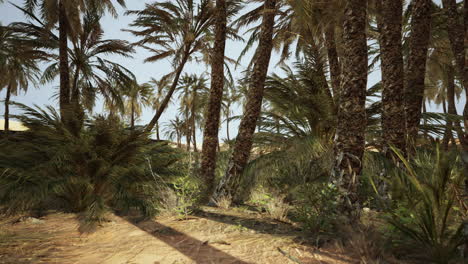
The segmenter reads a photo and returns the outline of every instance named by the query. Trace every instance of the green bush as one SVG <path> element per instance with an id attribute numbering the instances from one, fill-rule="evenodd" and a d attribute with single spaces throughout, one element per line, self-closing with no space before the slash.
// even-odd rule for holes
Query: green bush
<path id="1" fill-rule="evenodd" d="M 296 205 L 294 213 L 296 220 L 302 223 L 304 230 L 315 234 L 328 233 L 335 229 L 334 227 L 338 219 L 338 208 L 337 199 L 338 191 L 334 185 L 329 183 L 316 183 L 314 184 L 306 184 L 300 187 L 297 191 Z"/>
<path id="2" fill-rule="evenodd" d="M 460 211 L 457 204 L 457 189 L 462 186 L 463 179 L 462 166 L 460 158 L 457 152 L 442 153 L 437 149 L 432 152 L 418 152 L 410 162 L 398 154 L 405 165 L 403 169 L 391 175 L 392 183 L 392 201 L 387 210 L 386 219 L 392 228 L 399 236 L 394 237 L 394 245 L 407 250 L 406 257 L 412 257 L 420 259 L 427 263 L 456 263 L 460 255 L 457 248 L 462 244 L 462 221 Z"/>
<path id="3" fill-rule="evenodd" d="M 0 202 L 8 214 L 31 210 L 54 208 L 69 212 L 80 213 L 81 230 L 86 231 L 95 228 L 103 219 L 106 212 L 113 210 L 124 212 L 137 208 L 145 217 L 153 216 L 156 212 L 156 205 L 158 201 L 156 181 L 149 171 L 151 163 L 151 171 L 163 176 L 173 175 L 172 165 L 178 161 L 178 154 L 165 143 L 153 143 L 143 131 L 127 131 L 118 119 L 99 116 L 91 120 L 87 120 L 84 128 L 79 131 L 71 131 L 63 125 L 56 111 L 49 106 L 48 111 L 19 105 L 26 113 L 17 117 L 29 130 L 10 137 L 0 142 L 0 172 Z"/>

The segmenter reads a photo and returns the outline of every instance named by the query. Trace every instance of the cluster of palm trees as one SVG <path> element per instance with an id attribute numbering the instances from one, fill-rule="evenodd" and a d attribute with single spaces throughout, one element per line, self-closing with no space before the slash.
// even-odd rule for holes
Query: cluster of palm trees
<path id="1" fill-rule="evenodd" d="M 107 13 L 116 16 L 114 1 L 27 0 L 21 9 L 30 20 L 1 27 L 0 46 L 0 87 L 6 88 L 5 117 L 8 121 L 10 96 L 28 88 L 29 83 L 42 84 L 60 78 L 59 99 L 62 122 L 75 132 L 81 129 L 85 113 L 93 110 L 97 96 L 101 96 L 110 114 L 127 116 L 132 130 L 144 107 L 154 108 L 154 116 L 144 129 L 147 133 L 156 129 L 156 138 L 160 139 L 160 118 L 177 93 L 180 104 L 178 116 L 166 125 L 166 135 L 181 147 L 184 136 L 187 150 L 198 151 L 197 128 L 203 131 L 200 173 L 206 184 L 207 196 L 213 202 L 234 198 L 256 140 L 267 132 L 276 134 L 276 140 L 315 134 L 333 145 L 335 161 L 331 172 L 332 180 L 340 189 L 342 210 L 351 217 L 359 206 L 358 188 L 365 147 L 371 143 L 399 165 L 392 148 L 398 149 L 408 157 L 422 140 L 418 132 L 423 130 L 425 138 L 440 135 L 446 148 L 459 142 L 464 149 L 468 146 L 465 132 L 468 127 L 468 107 L 463 114 L 463 126 L 457 114 L 455 100 L 468 85 L 468 77 L 465 65 L 466 24 L 468 3 L 458 3 L 454 0 L 443 0 L 441 6 L 431 0 L 411 0 L 407 6 L 403 0 L 304 0 L 300 1 L 268 0 L 245 1 L 235 0 L 192 0 L 158 1 L 148 4 L 141 10 L 130 10 L 125 13 L 136 17 L 126 30 L 139 39 L 134 43 L 113 39 L 104 39 L 100 20 Z M 110 55 L 130 56 L 138 46 L 152 52 L 145 62 L 170 60 L 173 71 L 160 79 L 140 84 L 128 69 L 106 58 Z M 231 140 L 229 123 L 234 117 L 232 111 L 241 100 L 243 111 L 227 169 L 219 184 L 215 183 L 216 158 L 219 147 L 219 128 L 223 117 L 227 127 L 227 138 Z M 239 31 L 248 32 L 245 48 L 237 62 L 226 56 L 227 40 L 240 40 Z M 230 64 L 238 65 L 241 59 L 252 47 L 255 51 L 243 79 L 235 83 L 230 73 Z M 210 77 L 184 73 L 190 61 L 207 64 L 211 69 Z M 267 75 L 273 51 L 280 54 L 280 65 L 284 74 Z M 424 112 L 426 100 L 444 105 L 444 115 L 431 115 Z M 383 80 L 368 90 L 368 74 L 379 66 Z M 443 118 L 442 127 L 427 122 L 430 118 Z M 367 102 L 371 95 L 382 98 L 376 102 Z M 48 66 L 43 72 L 38 64 L 46 62 Z M 296 58 L 295 68 L 290 68 L 291 58 Z M 116 0 L 117 5 L 125 6 L 124 0 Z"/>

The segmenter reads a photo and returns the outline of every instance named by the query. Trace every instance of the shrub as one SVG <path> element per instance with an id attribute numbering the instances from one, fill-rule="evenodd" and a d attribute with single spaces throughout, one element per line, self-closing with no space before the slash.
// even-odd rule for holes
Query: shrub
<path id="1" fill-rule="evenodd" d="M 8 213 L 53 207 L 66 211 L 80 213 L 81 231 L 93 230 L 104 218 L 105 213 L 110 210 L 127 211 L 135 207 L 145 216 L 150 217 L 156 213 L 157 194 L 156 183 L 147 167 L 148 161 L 152 164 L 151 170 L 161 175 L 170 175 L 174 173 L 170 168 L 178 159 L 176 152 L 164 143 L 153 143 L 146 134 L 139 130 L 132 131 L 126 130 L 121 122 L 116 118 L 99 116 L 91 120 L 87 120 L 85 127 L 79 131 L 71 131 L 63 125 L 57 112 L 50 106 L 47 111 L 19 105 L 25 112 L 23 116 L 16 116 L 29 130 L 0 142 L 0 171 L 0 203 L 5 206 Z"/>
<path id="2" fill-rule="evenodd" d="M 460 211 L 457 207 L 457 188 L 462 187 L 463 178 L 462 167 L 459 155 L 455 152 L 442 154 L 437 148 L 434 152 L 418 152 L 410 163 L 397 152 L 406 167 L 392 176 L 392 197 L 396 198 L 388 209 L 386 219 L 390 225 L 399 235 L 395 241 L 395 245 L 409 250 L 409 256 L 423 260 L 427 263 L 455 263 L 460 255 L 456 249 L 463 243 Z"/>
<path id="3" fill-rule="evenodd" d="M 333 230 L 338 217 L 337 206 L 337 198 L 338 192 L 336 188 L 333 184 L 325 183 L 317 183 L 313 184 L 306 184 L 298 188 L 296 201 L 295 214 L 296 220 L 302 223 L 304 230 L 317 234 L 322 233 L 327 233 Z"/>

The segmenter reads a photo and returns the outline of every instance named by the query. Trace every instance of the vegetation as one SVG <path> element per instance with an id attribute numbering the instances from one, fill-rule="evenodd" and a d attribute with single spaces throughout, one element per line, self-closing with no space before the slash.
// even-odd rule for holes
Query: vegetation
<path id="1" fill-rule="evenodd" d="M 324 244 L 342 246 L 349 255 L 363 263 L 461 263 L 468 258 L 468 109 L 466 105 L 468 78 L 465 68 L 465 27 L 468 16 L 468 1 L 396 0 L 305 0 L 295 1 L 273 0 L 201 0 L 153 1 L 140 10 L 121 11 L 115 4 L 125 7 L 125 1 L 50 1 L 28 0 L 22 6 L 3 3 L 21 11 L 26 19 L 0 27 L 0 87 L 5 96 L 5 127 L 0 136 L 0 212 L 10 215 L 25 214 L 42 215 L 57 211 L 77 214 L 81 232 L 94 231 L 114 213 L 127 218 L 151 219 L 162 213 L 174 214 L 183 222 L 192 215 L 215 214 L 198 209 L 207 204 L 232 211 L 253 208 L 274 222 L 299 227 L 302 236 L 319 248 Z M 30 106 L 12 101 L 11 97 L 33 86 L 44 89 L 59 78 L 58 110 L 49 104 Z M 130 69 L 134 54 L 143 50 L 149 51 L 145 63 L 170 62 L 170 70 L 155 66 L 154 75 L 163 77 L 144 80 Z M 120 27 L 134 39 L 107 39 L 104 34 L 103 18 L 119 14 L 130 15 L 134 22 Z M 26 131 L 10 131 L 9 121 L 12 117 L 27 127 Z M 229 58 L 233 45 L 244 46 L 238 58 Z M 240 223 L 233 223 L 243 232 L 246 228 Z M 224 125 L 227 139 L 220 138 Z M 144 110 L 154 112 L 149 119 Z M 280 249 L 280 253 L 299 262 Z M 204 72 L 193 69 L 196 63 Z M 461 116 L 456 110 L 465 107 Z M 441 105 L 442 111 L 431 111 Z M 373 73 L 381 73 L 378 81 Z M 104 110 L 95 109 L 102 103 Z"/>

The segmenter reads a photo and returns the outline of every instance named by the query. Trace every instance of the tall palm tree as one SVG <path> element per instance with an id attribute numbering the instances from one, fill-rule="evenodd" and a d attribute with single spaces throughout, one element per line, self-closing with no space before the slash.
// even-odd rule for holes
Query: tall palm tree
<path id="1" fill-rule="evenodd" d="M 60 80 L 60 87 L 59 98 L 62 121 L 67 121 L 67 112 L 71 111 L 71 98 L 70 73 L 68 51 L 68 43 L 69 37 L 74 40 L 81 29 L 81 23 L 80 14 L 88 10 L 97 10 L 102 13 L 107 11 L 116 17 L 117 13 L 111 0 L 98 1 L 94 0 L 77 1 L 71 0 L 26 0 L 24 5 L 26 11 L 30 14 L 34 14 L 35 10 L 39 10 L 40 14 L 48 29 L 53 28 L 58 22 L 59 40 L 59 58 Z M 122 6 L 126 5 L 124 0 L 116 0 Z"/>
<path id="2" fill-rule="evenodd" d="M 130 128 L 132 131 L 135 127 L 135 123 L 136 119 L 140 117 L 142 112 L 142 108 L 152 105 L 153 99 L 153 88 L 151 84 L 147 83 L 141 85 L 135 82 L 126 95 L 125 103 L 125 114 L 129 117 L 130 121 Z"/>
<path id="3" fill-rule="evenodd" d="M 210 46 L 209 48 L 210 29 L 213 19 L 213 14 L 214 10 L 209 0 L 203 0 L 198 4 L 191 0 L 175 0 L 177 1 L 156 2 L 152 4 L 146 4 L 145 9 L 137 11 L 128 11 L 127 14 L 138 16 L 130 26 L 143 29 L 139 30 L 127 30 L 142 39 L 135 44 L 141 46 L 154 53 L 154 55 L 146 59 L 145 62 L 155 62 L 164 59 L 171 58 L 174 71 L 172 74 L 173 81 L 166 95 L 152 119 L 147 126 L 147 131 L 151 131 L 154 127 L 167 106 L 176 88 L 185 65 L 189 61 L 198 53 L 209 54 Z M 157 48 L 150 47 L 154 44 Z"/>
<path id="4" fill-rule="evenodd" d="M 207 193 L 207 197 L 209 197 L 214 187 L 216 160 L 216 150 L 219 144 L 218 139 L 219 127 L 224 84 L 224 62 L 226 41 L 227 19 L 227 4 L 225 0 L 216 0 L 216 12 L 214 20 L 215 30 L 215 38 L 212 57 L 211 60 L 211 84 L 209 101 L 206 111 L 206 121 L 204 129 L 202 151 L 201 174 L 205 182 Z"/>
<path id="5" fill-rule="evenodd" d="M 5 107 L 4 119 L 5 119 L 4 129 L 7 134 L 9 130 L 9 107 L 11 95 L 17 95 L 20 90 L 26 92 L 29 86 L 30 82 L 34 83 L 38 80 L 40 73 L 39 62 L 44 61 L 50 58 L 48 54 L 35 48 L 40 44 L 34 40 L 23 34 L 11 26 L 0 26 L 0 74 L 2 78 L 0 81 L 0 90 L 6 87 L 6 95 L 4 103 Z"/>
<path id="6" fill-rule="evenodd" d="M 365 144 L 366 116 L 365 106 L 368 65 L 366 30 L 367 20 L 367 6 L 359 0 L 350 0 L 346 2 L 344 13 L 345 15 L 343 27 L 344 53 L 342 86 L 340 93 L 340 101 L 338 115 L 338 123 L 335 137 L 334 154 L 336 158 L 332 172 L 333 180 L 340 191 L 341 197 L 340 205 L 342 212 L 348 216 L 350 220 L 355 220 L 359 203 L 357 192 L 359 176 L 362 168 L 362 160 Z"/>
<path id="7" fill-rule="evenodd" d="M 409 50 L 406 73 L 407 73 L 405 80 L 405 89 L 404 93 L 405 99 L 406 131 L 408 139 L 407 143 L 409 148 L 414 145 L 417 137 L 419 123 L 421 118 L 421 110 L 425 86 L 425 81 L 426 64 L 431 27 L 431 9 L 432 1 L 428 0 L 413 0 L 411 3 L 411 31 L 409 39 Z"/>
<path id="8" fill-rule="evenodd" d="M 381 54 L 382 87 L 383 85 L 382 96 L 382 125 L 384 153 L 391 153 L 389 147 L 392 146 L 406 152 L 405 125 L 403 121 L 405 116 L 403 108 L 404 104 L 404 71 L 402 47 L 402 24 L 403 4 L 403 0 L 384 0 L 377 3 L 381 4 L 380 11 L 380 15 L 377 20 L 380 35 L 379 39 Z"/>
<path id="9" fill-rule="evenodd" d="M 464 6 L 462 10 L 462 15 L 457 10 L 457 4 L 455 0 L 442 0 L 444 10 L 446 14 L 447 20 L 446 24 L 448 33 L 448 37 L 450 41 L 452 52 L 454 55 L 456 68 L 461 80 L 465 90 L 468 91 L 468 71 L 465 66 L 466 62 L 465 55 L 466 57 L 466 43 L 468 36 L 467 37 L 468 9 L 468 5 L 467 1 L 464 1 Z M 463 114 L 464 118 L 465 130 L 468 129 L 468 104 L 465 104 Z M 468 98 L 468 93 L 465 92 L 466 98 Z"/>
<path id="10" fill-rule="evenodd" d="M 249 77 L 249 88 L 245 110 L 241 121 L 232 156 L 229 162 L 229 166 L 223 178 L 219 184 L 212 197 L 215 202 L 224 197 L 230 201 L 237 190 L 241 175 L 249 159 L 252 146 L 252 139 L 261 111 L 264 88 L 266 78 L 273 46 L 273 33 L 275 21 L 276 9 L 276 0 L 265 0 L 262 8 L 263 12 L 263 16 L 258 46 L 254 56 L 253 67 L 252 73 Z"/>

